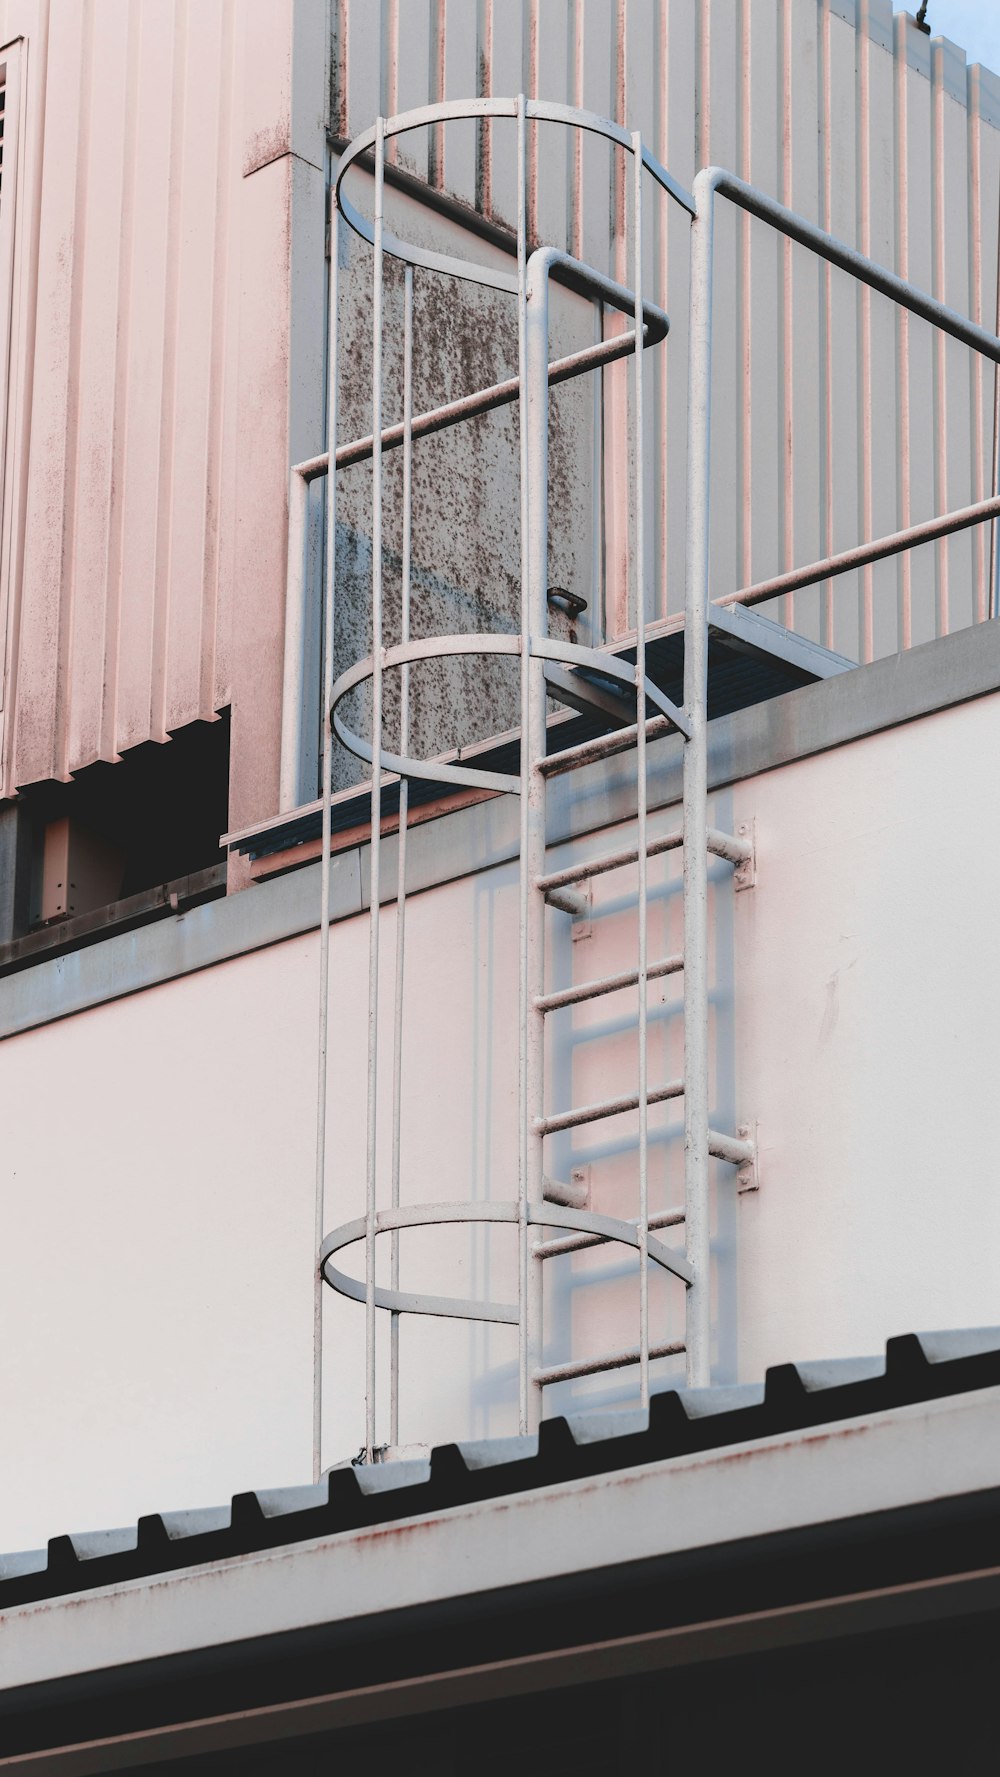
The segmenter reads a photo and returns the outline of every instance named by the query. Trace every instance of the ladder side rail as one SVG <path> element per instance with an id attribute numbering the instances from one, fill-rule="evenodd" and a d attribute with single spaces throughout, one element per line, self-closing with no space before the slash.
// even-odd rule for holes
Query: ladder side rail
<path id="1" fill-rule="evenodd" d="M 648 1139 L 648 889 L 646 680 L 645 470 L 644 453 L 644 352 L 637 349 L 634 359 L 635 487 L 636 704 L 636 760 L 638 879 L 637 984 L 639 1197 L 638 1215 L 640 1404 L 645 1408 L 649 1401 L 649 1291 L 648 1260 L 649 1216 L 648 1193 L 649 1146 Z M 637 334 L 641 324 L 643 297 L 643 267 L 642 188 L 643 156 L 641 135 L 636 131 L 632 136 L 634 292 Z"/>
<path id="2" fill-rule="evenodd" d="M 544 991 L 546 901 L 538 884 L 546 866 L 546 778 L 538 766 L 546 745 L 546 703 L 545 654 L 532 651 L 535 640 L 544 640 L 547 631 L 548 527 L 548 430 L 549 408 L 548 352 L 550 249 L 542 249 L 533 253 L 526 266 L 525 319 L 527 406 L 528 525 L 527 578 L 523 591 L 528 659 L 522 660 L 529 699 L 522 712 L 523 828 L 526 846 L 524 864 L 527 882 L 525 947 L 525 1037 L 527 1136 L 526 1206 L 537 1206 L 544 1200 L 545 1016 L 538 1003 Z M 532 1251 L 527 1253 L 523 1282 L 526 1292 L 526 1354 L 529 1368 L 526 1431 L 536 1431 L 541 1415 L 541 1391 L 534 1377 L 541 1359 L 541 1271 Z"/>
<path id="3" fill-rule="evenodd" d="M 373 1462 L 377 1439 L 376 1410 L 377 1333 L 376 1308 L 377 1114 L 380 948 L 382 695 L 383 681 L 382 471 L 381 448 L 383 352 L 383 215 L 385 150 L 383 120 L 380 116 L 375 125 L 375 190 L 373 272 L 373 354 L 372 391 L 374 447 L 372 457 L 372 741 L 373 767 L 371 783 L 367 1102 L 365 1288 L 366 1324 L 366 1412 L 365 1452 L 368 1463 Z"/>
<path id="4" fill-rule="evenodd" d="M 688 472 L 685 557 L 685 638 L 684 701 L 690 729 L 683 756 L 684 1134 L 685 1174 L 685 1251 L 694 1276 L 686 1301 L 686 1367 L 689 1386 L 708 1386 L 711 1379 L 711 1330 L 709 1178 L 709 1088 L 707 719 L 713 258 L 714 178 L 700 174 L 694 184 L 696 212 L 691 229 L 688 428 Z"/>
<path id="5" fill-rule="evenodd" d="M 396 931 L 394 993 L 391 1191 L 392 1209 L 400 1208 L 401 1139 L 406 908 L 406 865 L 409 783 L 405 776 L 400 780 L 397 855 Z M 404 275 L 403 426 L 401 605 L 400 642 L 405 649 L 410 638 L 412 527 L 412 363 L 413 331 L 413 267 L 406 265 Z M 390 1446 L 399 1444 L 399 1394 L 400 1316 L 396 1311 L 390 1314 Z M 399 752 L 404 759 L 409 751 L 409 662 L 403 662 L 400 673 Z M 391 1289 L 398 1294 L 400 1278 L 398 1230 L 391 1232 Z"/>

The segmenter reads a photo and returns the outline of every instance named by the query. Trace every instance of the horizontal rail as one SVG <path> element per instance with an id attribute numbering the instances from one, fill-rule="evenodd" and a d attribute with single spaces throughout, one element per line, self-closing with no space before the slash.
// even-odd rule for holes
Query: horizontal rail
<path id="1" fill-rule="evenodd" d="M 545 1367 L 534 1372 L 534 1381 L 540 1387 L 634 1365 L 640 1363 L 640 1351 L 638 1346 L 627 1350 L 594 1358 Z M 684 1341 L 672 1341 L 662 1344 L 649 1346 L 648 1355 L 650 1360 L 682 1354 L 686 1348 Z"/>
<path id="2" fill-rule="evenodd" d="M 631 970 L 618 974 L 599 978 L 548 994 L 538 996 L 535 1000 L 535 1006 L 539 1011 L 546 1013 L 600 997 L 624 989 L 637 986 L 638 980 L 638 970 Z M 658 979 L 683 970 L 683 956 L 678 953 L 647 965 L 646 975 L 648 980 Z"/>
<path id="3" fill-rule="evenodd" d="M 829 234 L 724 169 L 707 168 L 696 177 L 696 193 L 708 187 L 850 275 L 996 363 L 1000 364 L 1000 338 L 994 335 Z"/>
<path id="4" fill-rule="evenodd" d="M 541 1243 L 534 1248 L 534 1256 L 541 1260 L 609 1243 L 608 1238 L 598 1234 L 582 1233 L 555 1238 Z M 650 1216 L 648 1226 L 651 1231 L 682 1225 L 685 1220 L 684 1208 L 672 1208 Z"/>
<path id="5" fill-rule="evenodd" d="M 517 401 L 519 393 L 519 380 L 514 377 L 453 401 L 414 417 L 410 434 L 415 439 L 433 435 Z M 555 386 L 630 355 L 634 351 L 636 335 L 633 330 L 555 360 L 549 367 L 549 386 Z M 373 449 L 373 435 L 368 435 L 337 447 L 336 466 L 339 471 L 370 460 Z M 328 472 L 329 456 L 324 452 L 294 467 L 306 479 L 313 479 Z M 381 438 L 383 452 L 402 447 L 404 432 L 402 421 L 382 429 Z M 647 324 L 643 329 L 646 347 L 659 342 Z"/>
<path id="6" fill-rule="evenodd" d="M 724 606 L 751 606 L 784 594 L 817 584 L 982 523 L 1000 518 L 1000 497 L 993 497 L 949 514 L 916 524 L 872 542 L 866 543 L 719 598 L 714 603 Z"/>
<path id="7" fill-rule="evenodd" d="M 543 1135 L 554 1133 L 584 1124 L 598 1121 L 638 1109 L 639 1099 L 638 1094 L 630 1094 L 537 1119 L 535 1123 L 536 1130 Z M 664 1086 L 649 1089 L 646 1102 L 651 1105 L 683 1096 L 683 1081 L 670 1081 Z"/>

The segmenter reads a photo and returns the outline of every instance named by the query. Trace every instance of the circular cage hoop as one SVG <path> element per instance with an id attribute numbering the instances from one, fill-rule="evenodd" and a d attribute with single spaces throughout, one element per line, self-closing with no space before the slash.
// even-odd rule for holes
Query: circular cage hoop
<path id="1" fill-rule="evenodd" d="M 421 661 L 472 655 L 520 656 L 522 647 L 520 635 L 461 634 L 420 639 L 383 650 L 381 660 L 383 672 Z M 407 779 L 417 778 L 451 787 L 486 789 L 501 793 L 520 793 L 520 778 L 508 774 L 398 755 L 382 748 L 379 758 L 380 769 Z M 606 680 L 614 680 L 632 694 L 637 695 L 637 668 L 604 651 L 550 637 L 531 637 L 531 656 L 585 669 Z M 367 763 L 373 764 L 372 745 L 347 727 L 337 710 L 346 695 L 372 678 L 375 668 L 371 655 L 345 671 L 333 686 L 330 716 L 336 736 L 349 751 Z M 647 675 L 644 681 L 645 699 L 676 725 L 679 712 Z"/>
<path id="2" fill-rule="evenodd" d="M 379 1211 L 375 1218 L 375 1234 L 443 1225 L 518 1224 L 519 1204 L 515 1201 L 491 1203 L 440 1203 Z M 374 1307 L 391 1312 L 517 1325 L 520 1317 L 516 1305 L 412 1293 L 375 1285 Z M 527 1222 L 533 1225 L 592 1235 L 602 1241 L 639 1248 L 639 1228 L 635 1223 L 585 1210 L 576 1210 L 547 1202 L 527 1204 Z M 364 1304 L 366 1298 L 366 1284 L 330 1264 L 333 1255 L 367 1239 L 367 1219 L 361 1216 L 326 1235 L 320 1250 L 319 1269 L 324 1282 L 340 1295 Z M 646 1243 L 648 1259 L 689 1286 L 693 1276 L 684 1257 L 650 1234 Z"/>
<path id="3" fill-rule="evenodd" d="M 358 135 L 345 150 L 340 160 L 334 191 L 337 208 L 350 228 L 369 245 L 374 245 L 374 228 L 344 193 L 343 186 L 348 171 L 376 146 L 380 127 L 383 142 L 417 129 L 458 121 L 502 119 L 517 120 L 521 106 L 527 121 L 559 124 L 599 136 L 641 158 L 642 164 L 666 194 L 694 217 L 695 205 L 692 196 L 676 181 L 642 143 L 640 137 L 597 113 L 548 101 L 528 98 L 483 97 L 474 100 L 446 101 L 419 107 L 386 119 Z M 429 250 L 404 241 L 383 227 L 382 250 L 407 264 L 515 294 L 518 289 L 517 274 Z"/>

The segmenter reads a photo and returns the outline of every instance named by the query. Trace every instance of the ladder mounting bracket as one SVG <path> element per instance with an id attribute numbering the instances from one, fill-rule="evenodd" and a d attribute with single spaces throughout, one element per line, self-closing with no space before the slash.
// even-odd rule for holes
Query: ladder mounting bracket
<path id="1" fill-rule="evenodd" d="M 751 1143 L 753 1148 L 753 1157 L 745 1161 L 738 1167 L 736 1175 L 737 1194 L 742 1194 L 757 1191 L 760 1187 L 758 1137 L 756 1121 L 737 1124 L 737 1138 Z"/>
<path id="2" fill-rule="evenodd" d="M 756 824 L 754 819 L 739 822 L 736 831 L 737 837 L 749 843 L 750 849 L 749 855 L 736 866 L 734 873 L 734 888 L 737 892 L 754 887 L 756 882 Z"/>

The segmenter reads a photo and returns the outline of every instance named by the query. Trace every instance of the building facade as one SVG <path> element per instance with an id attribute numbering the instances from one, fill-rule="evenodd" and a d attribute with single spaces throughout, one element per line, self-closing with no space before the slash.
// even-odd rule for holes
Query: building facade
<path id="1" fill-rule="evenodd" d="M 466 1599 L 507 1599 L 509 1635 L 475 1640 L 477 1668 L 528 1657 L 517 1609 L 543 1583 L 554 1616 L 534 1655 L 565 1653 L 567 1599 L 600 1613 L 613 1573 L 681 1573 L 731 1538 L 815 1536 L 802 1596 L 729 1565 L 709 1611 L 699 1577 L 674 1626 L 820 1606 L 836 1575 L 826 1524 L 841 1524 L 855 1593 L 909 1586 L 902 1624 L 917 1589 L 956 1572 L 992 1486 L 995 1341 L 906 1344 L 922 1328 L 991 1327 L 998 1315 L 988 1131 L 996 1066 L 992 753 L 1000 712 L 997 411 L 1000 79 L 880 0 L 198 0 L 4 0 L 0 259 L 3 691 L 0 826 L 0 1402 L 0 1547 L 34 1551 L 69 1529 L 78 1542 L 8 1565 L 16 1756 L 47 1744 L 34 1709 L 89 1668 L 57 1651 L 83 1559 L 120 1560 L 84 1582 L 101 1672 L 145 1662 L 135 1723 L 157 1724 L 163 1664 L 198 1650 L 204 1563 L 221 1575 L 217 1649 L 257 1636 L 277 1709 L 289 1647 L 364 1646 L 358 1619 L 426 1608 L 440 1673 L 457 1670 L 447 1586 L 427 1578 L 471 1560 Z M 870 1514 L 939 1511 L 950 1439 L 963 1507 L 934 1517 L 934 1547 L 891 1574 L 868 1556 Z M 885 1484 L 853 1485 L 849 1428 L 831 1433 L 822 1509 L 808 1507 L 812 1427 L 877 1420 Z M 445 1523 L 440 1548 L 394 1588 L 365 1548 L 401 1515 Z M 600 1652 L 591 1669 L 647 1733 L 666 1656 L 616 1667 Z M 728 1451 L 759 1445 L 746 1521 L 729 1533 Z M 631 1471 L 649 1473 L 646 1526 L 678 1514 L 675 1540 L 626 1536 Z M 202 1676 L 204 1716 L 247 1713 L 253 1687 Z M 133 1654 L 100 1616 L 102 1586 L 131 1599 Z M 388 1719 L 343 1699 L 301 1736 Z M 609 1528 L 592 1568 L 565 1553 L 594 1511 Z M 699 1655 L 691 1663 L 790 1646 L 785 1629 Z M 107 1702 L 65 1722 L 81 1743 L 108 1735 Z M 524 1561 L 509 1560 L 507 1494 L 523 1495 Z M 664 1638 L 621 1577 L 621 1624 Z M 510 1692 L 478 1680 L 446 1701 L 485 1707 Z M 311 1586 L 346 1587 L 343 1620 L 322 1615 Z M 237 1757 L 229 1729 L 176 1755 Z M 703 1526 L 683 1474 L 710 1470 Z M 399 1617 L 400 1677 L 422 1630 Z M 294 1603 L 271 1600 L 264 1550 Z M 357 1652 L 354 1691 L 383 1681 Z M 292 1573 L 304 1538 L 327 1555 Z M 714 294 L 703 293 L 708 214 Z"/>

